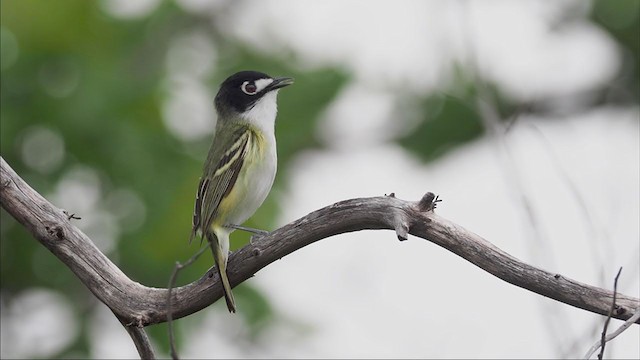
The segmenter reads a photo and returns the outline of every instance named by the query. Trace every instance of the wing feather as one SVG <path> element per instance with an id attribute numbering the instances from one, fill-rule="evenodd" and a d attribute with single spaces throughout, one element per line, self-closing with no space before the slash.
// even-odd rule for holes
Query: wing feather
<path id="1" fill-rule="evenodd" d="M 195 203 L 192 234 L 192 238 L 199 229 L 201 233 L 205 233 L 215 219 L 218 214 L 219 206 L 222 201 L 232 190 L 242 168 L 247 151 L 247 146 L 252 135 L 249 129 L 244 128 L 237 131 L 230 137 L 229 146 L 226 152 L 220 155 L 216 154 L 210 154 L 206 162 L 217 164 L 213 168 L 205 166 L 204 174 L 200 181 Z"/>
<path id="2" fill-rule="evenodd" d="M 198 188 L 196 192 L 196 196 L 192 224 L 192 231 L 189 240 L 190 244 L 197 232 L 200 227 L 201 218 L 202 202 L 203 196 L 209 183 L 209 179 L 201 177 L 199 183 Z"/>

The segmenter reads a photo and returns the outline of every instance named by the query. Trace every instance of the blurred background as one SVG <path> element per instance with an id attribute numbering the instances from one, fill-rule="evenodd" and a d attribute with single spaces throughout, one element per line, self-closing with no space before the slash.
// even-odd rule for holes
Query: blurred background
<path id="1" fill-rule="evenodd" d="M 592 285 L 611 288 L 618 268 L 624 266 L 617 290 L 639 297 L 640 231 L 639 62 L 640 2 L 635 0 L 597 1 L 350 1 L 60 0 L 56 1 L 2 0 L 0 30 L 1 58 L 1 156 L 34 188 L 58 206 L 83 218 L 75 222 L 130 278 L 149 286 L 166 287 L 174 262 L 187 260 L 199 247 L 187 243 L 196 188 L 216 119 L 212 101 L 221 80 L 244 68 L 297 79 L 295 85 L 280 91 L 277 136 L 280 169 L 272 193 L 247 226 L 271 230 L 339 200 L 395 193 L 400 199 L 417 200 L 429 190 L 443 198 L 437 213 L 473 231 L 523 261 Z M 599 337 L 604 317 L 564 305 L 503 282 L 437 246 L 415 237 L 400 244 L 391 231 L 362 231 L 320 241 L 274 263 L 234 290 L 240 313 L 229 315 L 222 301 L 175 323 L 180 355 L 205 358 L 399 358 L 580 358 Z M 36 241 L 3 210 L 1 214 L 0 354 L 2 358 L 137 358 L 132 341 L 108 309 L 93 297 L 62 263 Z M 640 358 L 639 326 L 633 326 L 607 346 L 607 358 Z M 179 276 L 179 285 L 195 280 L 214 263 L 208 252 Z M 168 356 L 167 326 L 163 324 L 147 328 L 158 354 Z M 237 249 L 249 240 L 246 234 L 234 232 L 231 247 Z M 609 328 L 614 330 L 622 323 L 614 319 Z"/>

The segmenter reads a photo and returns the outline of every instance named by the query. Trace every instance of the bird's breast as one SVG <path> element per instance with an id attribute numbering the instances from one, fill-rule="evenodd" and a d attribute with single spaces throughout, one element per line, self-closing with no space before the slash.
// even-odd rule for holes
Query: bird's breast
<path id="1" fill-rule="evenodd" d="M 267 135 L 261 132 L 254 132 L 247 144 L 244 163 L 237 180 L 239 186 L 235 186 L 233 191 L 227 197 L 237 204 L 234 210 L 230 211 L 227 222 L 239 225 L 248 219 L 263 203 L 271 189 L 275 178 L 277 166 L 277 161 L 275 137 Z"/>

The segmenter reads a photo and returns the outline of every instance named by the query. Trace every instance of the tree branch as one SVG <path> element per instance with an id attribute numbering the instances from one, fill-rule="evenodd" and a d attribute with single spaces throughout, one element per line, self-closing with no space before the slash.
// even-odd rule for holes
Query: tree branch
<path id="1" fill-rule="evenodd" d="M 156 357 L 148 337 L 142 326 L 138 326 L 124 322 L 119 318 L 118 318 L 121 322 L 132 339 L 141 359 L 145 359 L 150 360 L 156 359 Z"/>
<path id="2" fill-rule="evenodd" d="M 313 242 L 338 234 L 360 230 L 383 229 L 395 230 L 400 238 L 406 237 L 405 232 L 432 242 L 452 252 L 504 281 L 558 301 L 601 315 L 608 315 L 613 296 L 613 291 L 584 284 L 561 275 L 548 272 L 522 262 L 498 248 L 479 236 L 435 214 L 426 202 L 434 202 L 433 193 L 427 193 L 421 201 L 413 202 L 401 200 L 392 196 L 354 199 L 342 201 L 318 210 L 261 237 L 231 255 L 227 270 L 231 285 L 235 286 L 248 279 L 265 266 Z M 22 180 L 0 156 L 0 203 L 5 210 L 30 231 L 32 235 L 72 270 L 94 295 L 104 303 L 125 323 L 144 326 L 167 321 L 167 289 L 147 287 L 131 280 L 99 250 L 88 237 L 72 224 L 62 210 L 51 204 Z M 210 269 L 203 277 L 187 285 L 173 289 L 171 296 L 173 320 L 198 312 L 223 296 L 218 273 Z M 640 299 L 617 293 L 617 307 L 611 317 L 623 320 L 629 319 L 640 308 Z"/>
<path id="3" fill-rule="evenodd" d="M 637 323 L 640 319 L 640 308 L 628 319 L 617 329 L 613 332 L 609 334 L 605 337 L 605 342 L 609 342 L 619 335 L 632 325 L 633 323 Z M 587 360 L 590 359 L 593 354 L 603 345 L 602 341 L 600 339 L 595 342 L 592 346 L 587 352 L 583 358 Z"/>
<path id="4" fill-rule="evenodd" d="M 605 321 L 601 335 L 601 349 L 597 359 L 601 360 L 603 359 L 606 342 L 606 338 L 608 326 L 611 319 L 611 314 L 615 311 L 616 307 L 617 284 L 623 267 L 620 267 L 615 277 L 613 291 L 613 300 L 608 314 Z"/>

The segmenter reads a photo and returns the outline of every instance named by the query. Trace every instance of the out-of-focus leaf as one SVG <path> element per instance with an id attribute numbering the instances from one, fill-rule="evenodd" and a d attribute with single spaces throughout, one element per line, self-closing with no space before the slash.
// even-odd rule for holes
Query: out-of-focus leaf
<path id="1" fill-rule="evenodd" d="M 622 53 L 623 64 L 619 74 L 614 81 L 616 85 L 612 86 L 608 84 L 612 89 L 609 93 L 608 97 L 618 101 L 636 103 L 640 103 L 640 69 L 638 68 L 640 59 L 640 42 L 637 35 L 640 34 L 640 2 L 636 0 L 618 0 L 614 1 L 602 0 L 596 0 L 593 5 L 591 17 L 594 22 L 600 25 L 615 38 L 618 43 L 624 50 Z"/>
<path id="2" fill-rule="evenodd" d="M 401 101 L 401 106 L 395 111 L 416 125 L 406 135 L 399 137 L 398 142 L 425 162 L 431 161 L 457 147 L 474 140 L 485 132 L 485 124 L 478 109 L 478 99 L 492 108 L 498 118 L 494 120 L 502 122 L 506 129 L 516 118 L 520 113 L 528 111 L 529 104 L 517 104 L 505 94 L 494 84 L 476 77 L 460 66 L 455 66 L 454 71 L 454 81 L 447 90 L 431 94 L 424 98 L 408 96 L 406 101 Z"/>
<path id="3" fill-rule="evenodd" d="M 267 326 L 274 316 L 273 310 L 268 300 L 261 292 L 250 286 L 240 286 L 234 289 L 234 293 L 238 301 L 238 305 L 243 309 L 240 313 L 248 324 L 251 331 L 251 337 L 255 337 Z"/>
<path id="4" fill-rule="evenodd" d="M 474 139 L 483 132 L 482 122 L 477 112 L 469 106 L 467 101 L 452 96 L 442 95 L 434 95 L 421 102 L 421 108 L 424 119 L 412 132 L 399 140 L 400 144 L 417 155 L 425 161 L 430 161 L 445 153 L 449 149 Z"/>
<path id="5" fill-rule="evenodd" d="M 188 149 L 201 144 L 186 144 L 172 135 L 162 121 L 163 88 L 167 49 L 174 36 L 211 25 L 200 17 L 183 13 L 171 2 L 163 2 L 151 15 L 135 20 L 115 20 L 98 7 L 99 3 L 80 0 L 40 1 L 2 0 L 1 22 L 3 37 L 14 46 L 2 55 L 12 63 L 2 69 L 0 101 L 0 149 L 2 155 L 21 176 L 45 196 L 53 194 L 61 178 L 78 165 L 90 169 L 99 177 L 97 207 L 103 207 L 111 194 L 124 188 L 139 197 L 145 211 L 144 223 L 133 231 L 118 232 L 114 251 L 108 255 L 133 279 L 149 286 L 166 286 L 175 261 L 185 261 L 198 249 L 199 240 L 188 246 L 195 190 L 210 139 L 203 139 L 200 157 Z M 316 144 L 313 134 L 318 116 L 345 82 L 346 76 L 333 70 L 321 70 L 309 73 L 293 69 L 281 59 L 253 53 L 230 41 L 220 41 L 222 57 L 210 82 L 212 92 L 216 91 L 220 81 L 238 68 L 251 68 L 277 75 L 290 75 L 297 78 L 298 84 L 281 92 L 278 134 L 280 175 L 286 171 L 286 165 L 295 152 Z M 1 274 L 3 298 L 10 302 L 11 295 L 34 285 L 55 288 L 66 294 L 76 304 L 87 304 L 80 312 L 88 314 L 96 301 L 72 273 L 2 211 Z M 25 135 L 32 126 L 43 126 L 60 135 L 64 143 L 64 156 L 59 167 L 47 174 L 38 173 L 23 163 L 22 148 Z M 253 326 L 272 313 L 267 301 L 248 283 L 237 287 L 237 295 L 247 313 L 248 325 Z M 248 225 L 269 229 L 278 211 L 276 197 L 271 196 Z M 208 251 L 195 265 L 180 272 L 179 285 L 200 277 L 214 263 Z M 84 330 L 83 335 L 65 354 L 86 353 L 88 339 Z M 149 331 L 158 343 L 166 344 L 166 326 L 154 326 Z M 80 226 L 100 219 L 100 212 L 78 213 Z M 237 232 L 231 237 L 234 250 L 248 241 L 247 233 Z M 276 188 L 283 186 L 282 177 L 278 177 Z M 87 318 L 83 316 L 82 326 L 86 326 Z"/>

